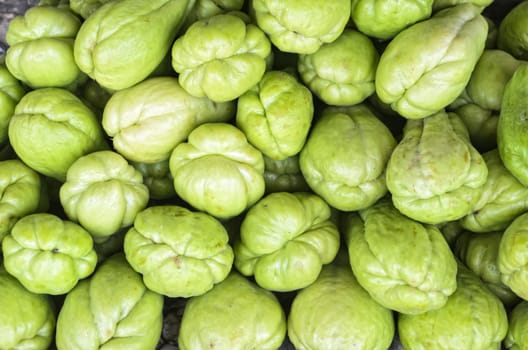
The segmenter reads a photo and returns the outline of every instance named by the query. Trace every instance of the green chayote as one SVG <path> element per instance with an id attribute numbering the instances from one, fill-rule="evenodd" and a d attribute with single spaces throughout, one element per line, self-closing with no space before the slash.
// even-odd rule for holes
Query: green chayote
<path id="1" fill-rule="evenodd" d="M 348 249 L 350 265 L 360 285 L 381 305 L 404 314 L 418 314 L 441 308 L 457 288 L 456 281 L 457 264 L 454 256 L 442 233 L 436 226 L 424 224 L 406 217 L 397 210 L 388 199 L 383 199 L 370 207 L 361 211 L 346 214 L 343 232 Z"/>
<path id="2" fill-rule="evenodd" d="M 61 203 L 68 218 L 84 227 L 92 236 L 95 242 L 99 243 L 106 240 L 120 229 L 132 224 L 136 215 L 148 205 L 149 193 L 147 186 L 143 182 L 142 174 L 127 162 L 125 158 L 115 151 L 105 150 L 88 154 L 76 160 L 68 170 L 66 180 L 61 186 L 59 194 Z"/>
<path id="3" fill-rule="evenodd" d="M 364 34 L 354 29 L 345 29 L 339 37 L 330 43 L 323 44 L 318 50 L 311 54 L 299 55 L 297 66 L 301 78 L 314 94 L 327 104 L 344 106 L 358 104 L 374 93 L 375 89 L 374 80 L 376 68 L 379 60 L 379 55 L 371 39 Z"/>
<path id="4" fill-rule="evenodd" d="M 501 19 L 498 29 L 497 40 L 497 47 L 509 53 L 515 57 L 524 60 L 528 59 L 528 32 L 527 28 L 528 22 L 528 2 L 524 1 L 519 1 L 512 9 L 506 13 L 505 17 Z"/>
<path id="5" fill-rule="evenodd" d="M 509 325 L 508 332 L 504 341 L 504 345 L 506 349 L 517 350 L 522 350 L 527 348 L 528 344 L 528 334 L 526 330 L 528 326 L 528 301 L 525 300 L 516 305 L 510 313 L 509 318 Z"/>
<path id="6" fill-rule="evenodd" d="M 469 102 L 461 105 L 454 109 L 452 111 L 458 115 L 466 127 L 472 144 L 479 152 L 486 152 L 492 150 L 497 147 L 497 128 L 499 116 L 498 112 L 486 109 L 472 102 Z"/>
<path id="7" fill-rule="evenodd" d="M 192 297 L 187 302 L 181 323 L 178 341 L 179 350 L 189 350 L 210 348 L 235 350 L 256 349 L 279 349 L 286 335 L 286 317 L 280 303 L 274 294 L 260 287 L 234 271 L 225 279 L 204 295 Z"/>
<path id="8" fill-rule="evenodd" d="M 470 79 L 472 71 L 484 49 L 487 36 L 487 24 L 478 7 L 471 4 L 460 4 L 440 11 L 428 19 L 414 24 L 398 33 L 389 43 L 381 55 L 375 78 L 376 92 L 382 101 L 391 105 L 393 109 L 403 116 L 410 119 L 419 119 L 435 113 L 452 103 L 462 92 Z"/>
<path id="9" fill-rule="evenodd" d="M 75 288 L 67 294 L 57 318 L 56 335 L 56 344 L 58 350 L 69 349 L 96 350 L 104 348 L 117 349 L 154 350 L 159 340 L 163 322 L 163 296 L 152 291 L 145 287 L 139 274 L 129 266 L 123 254 L 118 253 L 102 262 L 90 278 L 79 282 Z"/>
<path id="10" fill-rule="evenodd" d="M 112 0 L 69 0 L 69 5 L 72 11 L 78 14 L 84 19 L 88 18 L 92 14 L 100 7 L 106 3 Z"/>
<path id="11" fill-rule="evenodd" d="M 5 65 L 0 63 L 0 147 L 1 147 L 8 143 L 8 127 L 16 105 L 25 93 L 25 89 L 20 81 L 11 74 Z"/>
<path id="12" fill-rule="evenodd" d="M 234 257 L 232 248 L 228 243 L 229 237 L 225 228 L 219 221 L 210 215 L 202 212 L 194 212 L 183 207 L 171 205 L 149 207 L 137 214 L 132 228 L 126 233 L 124 243 L 124 250 L 127 260 L 134 269 L 142 274 L 145 285 L 150 289 L 164 295 L 171 297 L 189 297 L 203 294 L 227 277 L 231 269 Z"/>
<path id="13" fill-rule="evenodd" d="M 304 192 L 291 193 L 287 192 L 277 192 L 269 194 L 261 199 L 248 210 L 242 221 L 240 229 L 240 239 L 235 242 L 235 266 L 243 274 L 247 276 L 253 275 L 258 285 L 269 290 L 280 291 L 290 291 L 304 288 L 316 280 L 323 266 L 331 262 L 336 256 L 340 243 L 340 237 L 336 225 L 330 220 L 331 212 L 330 208 L 324 200 L 315 194 Z"/>
<path id="14" fill-rule="evenodd" d="M 146 185 L 149 191 L 149 199 L 160 200 L 176 197 L 176 193 L 174 188 L 172 175 L 170 173 L 169 164 L 169 160 L 167 159 L 154 163 L 134 162 L 129 163 L 142 174 L 144 184 Z"/>
<path id="15" fill-rule="evenodd" d="M 478 7 L 481 11 L 486 7 L 492 3 L 493 3 L 493 0 L 434 0 L 433 3 L 433 12 L 436 12 L 440 10 L 461 4 L 465 3 L 469 3 L 474 5 Z"/>
<path id="16" fill-rule="evenodd" d="M 95 269 L 97 261 L 97 255 L 93 247 L 93 240 L 89 233 L 79 225 L 70 221 L 64 220 L 52 214 L 46 213 L 36 213 L 24 217 L 17 221 L 10 232 L 1 243 L 5 269 L 14 276 L 30 291 L 35 293 L 55 295 L 66 294 L 81 280 L 89 276 Z"/>
<path id="17" fill-rule="evenodd" d="M 277 160 L 264 156 L 265 169 L 263 174 L 265 182 L 265 188 L 267 193 L 278 192 L 308 192 L 310 189 L 301 172 L 299 165 L 299 155 L 294 155 L 281 160 Z"/>
<path id="18" fill-rule="evenodd" d="M 186 30 L 193 23 L 197 21 L 211 17 L 218 14 L 227 13 L 233 11 L 241 11 L 244 5 L 245 0 L 195 0 L 195 3 L 188 15 L 186 16 L 184 24 L 182 26 L 182 30 Z"/>

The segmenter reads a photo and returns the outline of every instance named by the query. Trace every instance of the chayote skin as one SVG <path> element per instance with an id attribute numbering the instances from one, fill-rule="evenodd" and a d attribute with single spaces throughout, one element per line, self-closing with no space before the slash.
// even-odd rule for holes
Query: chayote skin
<path id="1" fill-rule="evenodd" d="M 379 55 L 371 39 L 364 34 L 354 29 L 346 29 L 334 42 L 323 44 L 315 53 L 299 55 L 297 66 L 301 78 L 314 94 L 327 104 L 332 105 L 344 106 L 358 104 L 374 93 L 375 89 L 374 80 L 376 68 L 379 60 Z"/>
<path id="2" fill-rule="evenodd" d="M 250 5 L 250 10 L 254 17 L 257 24 L 269 37 L 271 41 L 280 51 L 301 54 L 312 54 L 322 45 L 336 40 L 345 28 L 350 17 L 351 5 L 349 0 L 322 1 L 312 0 L 251 0 Z"/>
<path id="3" fill-rule="evenodd" d="M 47 350 L 52 343 L 54 336 L 56 320 L 54 306 L 49 296 L 30 292 L 14 277 L 9 274 L 0 265 L 0 311 L 0 328 L 2 336 L 0 338 L 0 349 L 20 349 Z"/>
<path id="4" fill-rule="evenodd" d="M 474 272 L 501 301 L 506 306 L 512 306 L 519 302 L 519 297 L 514 293 L 501 281 L 501 274 L 497 265 L 497 258 L 501 239 L 503 233 L 499 231 L 480 233 L 475 233 L 464 230 L 457 238 L 454 244 L 453 250 L 455 254 L 470 270 Z"/>
<path id="5" fill-rule="evenodd" d="M 60 181 L 64 181 L 66 177 L 66 172 L 73 162 L 83 155 L 99 150 L 108 148 L 103 130 L 94 112 L 77 97 L 67 90 L 59 88 L 43 88 L 31 91 L 25 94 L 16 106 L 8 128 L 9 140 L 18 157 L 31 168 L 40 173 Z"/>
<path id="6" fill-rule="evenodd" d="M 71 291 L 67 295 L 57 317 L 56 338 L 57 350 L 69 349 L 96 350 L 104 348 L 119 349 L 154 350 L 160 337 L 163 321 L 163 296 L 148 289 L 143 283 L 140 275 L 129 266 L 123 254 L 118 253 L 103 261 L 90 278 L 82 281 Z"/>
<path id="7" fill-rule="evenodd" d="M 235 115 L 235 103 L 216 103 L 205 97 L 201 98 L 195 97 L 186 92 L 180 85 L 177 78 L 165 76 L 149 78 L 129 88 L 118 91 L 111 96 L 104 109 L 102 120 L 102 127 L 112 139 L 114 149 L 130 161 L 152 163 L 168 159 L 175 146 L 185 140 L 190 132 L 197 126 L 206 122 L 226 122 Z"/>
<path id="8" fill-rule="evenodd" d="M 497 146 L 497 124 L 498 126 L 499 113 L 482 107 L 472 102 L 469 102 L 451 110 L 458 115 L 466 127 L 470 138 L 471 143 L 478 151 L 483 153 L 495 149 Z"/>
<path id="9" fill-rule="evenodd" d="M 337 227 L 330 219 L 331 211 L 327 203 L 317 195 L 305 192 L 277 192 L 267 195 L 250 208 L 244 217 L 240 229 L 240 239 L 235 242 L 235 266 L 244 275 L 248 276 L 253 275 L 258 285 L 266 289 L 281 292 L 297 290 L 306 287 L 316 280 L 323 266 L 331 262 L 335 257 L 340 245 L 340 239 Z"/>
<path id="10" fill-rule="evenodd" d="M 248 142 L 243 132 L 231 124 L 223 123 L 206 123 L 197 127 L 189 134 L 187 142 L 183 142 L 176 146 L 171 155 L 169 161 L 170 172 L 174 179 L 174 187 L 178 195 L 192 206 L 199 210 L 204 211 L 218 218 L 230 218 L 238 215 L 256 202 L 263 196 L 265 191 L 264 172 L 264 162 L 262 153 Z"/>
<path id="11" fill-rule="evenodd" d="M 280 303 L 274 294 L 260 287 L 239 274 L 233 271 L 227 278 L 205 294 L 190 298 L 186 305 L 181 324 L 178 340 L 178 346 L 180 350 L 189 350 L 210 348 L 235 350 L 256 349 L 279 349 L 286 335 L 286 317 Z"/>
<path id="12" fill-rule="evenodd" d="M 506 229 L 503 234 L 502 238 L 500 242 L 497 260 L 502 282 L 506 285 L 516 294 L 524 300 L 528 300 L 528 232 L 526 229 L 528 222 L 528 213 L 524 213 L 516 218 Z"/>
<path id="13" fill-rule="evenodd" d="M 89 233 L 79 225 L 70 221 L 64 220 L 52 214 L 46 213 L 36 213 L 24 217 L 17 221 L 10 232 L 2 242 L 2 247 L 5 269 L 19 280 L 29 291 L 42 294 L 59 295 L 68 293 L 80 280 L 89 276 L 95 269 L 97 261 L 97 255 L 93 247 L 93 240 Z"/>
<path id="14" fill-rule="evenodd" d="M 8 127 L 16 105 L 26 92 L 21 82 L 12 75 L 4 64 L 0 63 L 0 148 L 8 143 Z"/>
<path id="15" fill-rule="evenodd" d="M 300 154 L 299 162 L 301 171 L 311 189 L 334 208 L 345 211 L 351 211 L 363 209 L 373 204 L 387 193 L 385 181 L 385 168 L 388 160 L 396 144 L 396 140 L 389 130 L 373 113 L 365 104 L 359 104 L 354 106 L 344 107 L 329 107 L 324 110 L 312 129 Z"/>
<path id="16" fill-rule="evenodd" d="M 174 205 L 148 207 L 137 215 L 132 228 L 126 233 L 124 243 L 124 250 L 127 260 L 134 269 L 142 274 L 145 285 L 150 289 L 164 295 L 171 297 L 189 297 L 203 294 L 213 288 L 213 286 L 226 278 L 231 269 L 234 257 L 233 250 L 228 243 L 229 237 L 225 228 L 219 221 L 210 215 L 202 212 L 194 212 L 182 207 Z"/>
<path id="17" fill-rule="evenodd" d="M 351 11 L 351 18 L 356 27 L 363 33 L 371 37 L 382 39 L 390 39 L 404 29 L 415 23 L 429 18 L 432 13 L 433 0 L 418 1 L 414 0 L 399 1 L 395 0 L 352 0 Z"/>
<path id="18" fill-rule="evenodd" d="M 80 69 L 102 86 L 112 90 L 124 89 L 142 81 L 151 74 L 167 54 L 185 17 L 194 4 L 194 0 L 153 0 L 147 1 L 125 0 L 110 1 L 101 6 L 82 23 L 74 44 L 74 54 L 75 60 Z"/>
<path id="19" fill-rule="evenodd" d="M 271 43 L 264 33 L 255 25 L 243 16 L 236 13 L 225 13 L 216 15 L 193 23 L 184 34 L 177 38 L 172 47 L 172 67 L 179 74 L 178 78 L 181 85 L 189 94 L 199 97 L 207 97 L 216 102 L 224 102 L 234 100 L 243 94 L 260 81 L 267 67 L 267 60 L 271 53 Z"/>
<path id="20" fill-rule="evenodd" d="M 524 1 L 521 1 L 511 9 L 500 22 L 498 29 L 497 40 L 497 47 L 509 53 L 515 57 L 522 60 L 528 60 L 528 32 L 527 28 L 528 22 L 528 3 Z"/>
<path id="21" fill-rule="evenodd" d="M 528 326 L 528 301 L 524 300 L 515 306 L 509 315 L 509 323 L 508 332 L 504 341 L 504 345 L 506 349 L 519 350 L 525 349 L 528 345 L 528 334 L 526 330 Z"/>
<path id="22" fill-rule="evenodd" d="M 299 165 L 299 155 L 294 155 L 281 160 L 277 160 L 264 156 L 265 169 L 263 176 L 264 176 L 266 193 L 279 192 L 308 192 L 310 189 L 301 172 Z"/>
<path id="23" fill-rule="evenodd" d="M 127 162 L 125 158 L 115 151 L 105 150 L 88 154 L 76 160 L 68 170 L 66 181 L 61 185 L 59 194 L 61 203 L 68 218 L 84 227 L 92 236 L 95 242 L 100 243 L 106 240 L 120 229 L 132 224 L 136 215 L 148 205 L 149 193 L 147 186 L 143 182 L 142 174 Z"/>
<path id="24" fill-rule="evenodd" d="M 403 131 L 403 137 L 389 159 L 386 171 L 386 182 L 395 207 L 411 218 L 425 223 L 436 224 L 459 219 L 469 214 L 477 201 L 488 176 L 488 170 L 485 162 L 481 155 L 470 142 L 466 127 L 456 114 L 442 111 L 428 117 L 414 120 L 408 120 Z"/>
<path id="25" fill-rule="evenodd" d="M 453 349 L 451 350 L 466 349 L 478 350 L 499 349 L 506 334 L 508 326 L 507 314 L 503 305 L 499 300 L 474 273 L 459 263 L 457 277 L 457 289 L 448 299 L 446 304 L 439 309 L 416 315 L 399 314 L 397 323 L 398 331 L 401 343 L 404 349 L 412 350 L 417 349 L 440 350 Z"/>
<path id="26" fill-rule="evenodd" d="M 296 349 L 341 350 L 349 349 L 380 350 L 389 349 L 394 336 L 395 328 L 392 311 L 382 306 L 373 299 L 359 284 L 348 266 L 333 263 L 325 266 L 316 281 L 302 290 L 294 297 L 288 317 L 288 336 Z"/>
<path id="27" fill-rule="evenodd" d="M 481 11 L 489 5 L 493 3 L 493 0 L 434 0 L 433 3 L 433 12 L 436 12 L 446 8 L 454 6 L 465 3 L 469 3 L 474 5 L 478 7 Z"/>
<path id="28" fill-rule="evenodd" d="M 434 114 L 450 104 L 462 93 L 485 46 L 488 26 L 478 7 L 471 4 L 461 4 L 440 11 L 428 19 L 414 24 L 396 35 L 389 43 L 381 55 L 376 72 L 375 81 L 376 92 L 382 101 L 389 104 L 401 115 L 409 119 L 419 119 Z"/>
<path id="29" fill-rule="evenodd" d="M 245 0 L 196 0 L 194 5 L 186 17 L 181 29 L 184 31 L 191 25 L 195 22 L 201 20 L 220 14 L 228 13 L 234 11 L 241 11 L 244 5 Z"/>
<path id="30" fill-rule="evenodd" d="M 149 199 L 160 200 L 174 198 L 176 194 L 173 183 L 174 179 L 170 173 L 169 164 L 169 160 L 167 159 L 153 163 L 133 162 L 129 163 L 142 174 L 144 183 L 147 187 L 149 191 Z"/>
<path id="31" fill-rule="evenodd" d="M 85 78 L 75 61 L 73 52 L 74 40 L 81 25 L 80 19 L 69 9 L 49 6 L 36 6 L 28 9 L 23 15 L 17 16 L 10 21 L 6 34 L 6 40 L 9 45 L 7 50 L 5 63 L 10 72 L 18 79 L 32 88 L 55 87 L 68 87 Z"/>
<path id="32" fill-rule="evenodd" d="M 420 223 L 401 214 L 392 204 L 389 199 L 383 199 L 372 206 L 357 213 L 350 213 L 345 216 L 343 231 L 349 254 L 350 265 L 360 285 L 381 305 L 404 314 L 419 314 L 442 307 L 455 290 L 457 265 L 453 253 L 439 229 L 435 226 Z"/>
<path id="33" fill-rule="evenodd" d="M 473 206 L 471 212 L 467 215 L 460 219 L 461 226 L 470 231 L 475 232 L 486 232 L 503 230 L 518 216 L 528 210 L 528 188 L 520 183 L 504 166 L 501 160 L 497 148 L 482 155 L 488 169 L 488 176 L 486 181 L 479 191 L 478 200 Z"/>
<path id="34" fill-rule="evenodd" d="M 84 19 L 86 19 L 104 4 L 112 0 L 69 0 L 69 5 L 72 11 L 78 14 Z"/>
<path id="35" fill-rule="evenodd" d="M 286 72 L 273 70 L 266 72 L 258 84 L 238 98 L 237 105 L 236 124 L 245 134 L 251 144 L 256 147 L 266 156 L 273 159 L 280 160 L 298 154 L 304 145 L 311 125 L 314 109 L 312 95 L 309 89 L 302 84 L 292 75 Z"/>

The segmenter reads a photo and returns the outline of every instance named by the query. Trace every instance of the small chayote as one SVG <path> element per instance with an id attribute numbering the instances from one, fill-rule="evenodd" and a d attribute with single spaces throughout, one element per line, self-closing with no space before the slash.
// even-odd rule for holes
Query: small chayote
<path id="1" fill-rule="evenodd" d="M 481 10 L 482 10 L 492 3 L 493 3 L 493 0 L 434 0 L 433 3 L 433 12 L 436 12 L 446 8 L 452 7 L 461 4 L 465 3 L 469 3 L 474 5 L 476 6 Z"/>
<path id="2" fill-rule="evenodd" d="M 504 345 L 506 349 L 517 350 L 522 350 L 528 348 L 528 332 L 526 332 L 528 325 L 528 301 L 524 300 L 515 306 L 509 315 L 509 325 L 508 332 L 504 341 Z"/>
<path id="3" fill-rule="evenodd" d="M 243 9 L 246 0 L 195 0 L 195 4 L 185 18 L 184 23 L 182 26 L 181 30 L 185 30 L 191 25 L 195 22 L 204 19 L 211 17 L 215 15 L 226 13 L 234 11 L 239 11 Z"/>
<path id="4" fill-rule="evenodd" d="M 479 152 L 486 152 L 492 150 L 497 147 L 497 128 L 499 116 L 498 112 L 484 108 L 472 102 L 469 102 L 456 107 L 452 111 L 458 115 L 466 127 L 470 138 L 471 143 Z"/>
<path id="5" fill-rule="evenodd" d="M 524 60 L 528 59 L 528 32 L 527 28 L 528 22 L 528 2 L 524 1 L 520 1 L 510 10 L 500 22 L 498 29 L 497 40 L 497 47 L 509 53 L 515 57 Z"/>
<path id="6" fill-rule="evenodd" d="M 0 62 L 0 148 L 8 143 L 8 127 L 16 105 L 26 92 L 24 87 L 20 81 L 12 75 L 4 64 Z"/>
<path id="7" fill-rule="evenodd" d="M 14 276 L 30 291 L 35 293 L 55 295 L 66 294 L 81 280 L 89 276 L 95 269 L 97 261 L 97 255 L 93 247 L 93 240 L 89 233 L 79 225 L 73 222 L 62 219 L 55 215 L 47 213 L 35 213 L 24 217 L 15 223 L 10 233 L 2 240 L 2 249 L 5 269 Z"/>
<path id="8" fill-rule="evenodd" d="M 155 200 L 163 200 L 176 197 L 176 193 L 174 188 L 172 175 L 170 173 L 169 164 L 169 160 L 167 159 L 161 161 L 152 163 L 136 162 L 131 162 L 129 163 L 143 175 L 143 182 L 147 187 L 149 191 L 149 198 Z"/>
<path id="9" fill-rule="evenodd" d="M 350 265 L 360 285 L 381 305 L 404 314 L 418 314 L 441 308 L 457 288 L 456 280 L 457 264 L 454 256 L 442 233 L 436 226 L 424 224 L 406 217 L 397 210 L 388 199 L 383 199 L 370 207 L 358 212 L 348 213 L 345 218 L 343 232 L 348 249 Z"/>
<path id="10" fill-rule="evenodd" d="M 227 278 L 205 294 L 189 298 L 185 308 L 178 337 L 178 346 L 180 350 L 204 349 L 208 348 L 238 350 L 253 349 L 278 349 L 282 344 L 286 334 L 286 316 L 277 298 L 273 293 L 258 286 L 233 270 Z"/>
<path id="11" fill-rule="evenodd" d="M 281 160 L 277 160 L 264 156 L 265 169 L 263 174 L 265 182 L 265 187 L 266 193 L 279 192 L 308 192 L 310 189 L 301 172 L 299 164 L 299 155 L 294 155 Z"/>
<path id="12" fill-rule="evenodd" d="M 88 18 L 92 14 L 100 7 L 106 3 L 112 0 L 69 0 L 69 5 L 72 11 L 78 14 L 84 19 Z"/>
<path id="13" fill-rule="evenodd" d="M 485 162 L 481 155 L 470 142 L 467 128 L 456 114 L 443 111 L 422 119 L 408 120 L 403 131 L 403 136 L 389 159 L 386 171 L 386 182 L 394 204 L 402 213 L 418 221 L 433 224 L 460 219 L 469 214 L 479 197 L 481 188 L 485 183 L 488 176 L 488 170 Z"/>

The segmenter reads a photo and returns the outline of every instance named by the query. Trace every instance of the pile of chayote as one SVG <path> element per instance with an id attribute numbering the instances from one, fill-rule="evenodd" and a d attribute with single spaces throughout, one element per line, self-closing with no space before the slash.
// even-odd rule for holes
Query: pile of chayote
<path id="1" fill-rule="evenodd" d="M 451 350 L 528 349 L 528 0 L 167 0 L 43 0 L 9 22 L 5 38 L 7 48 L 0 58 L 0 349 L 159 350 L 304 350 Z"/>

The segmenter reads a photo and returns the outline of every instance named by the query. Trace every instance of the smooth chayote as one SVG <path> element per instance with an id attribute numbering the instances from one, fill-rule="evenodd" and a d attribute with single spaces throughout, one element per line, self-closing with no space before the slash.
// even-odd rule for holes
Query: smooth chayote
<path id="1" fill-rule="evenodd" d="M 526 330 L 528 326 L 528 301 L 524 300 L 517 304 L 512 310 L 509 315 L 509 323 L 508 332 L 504 341 L 504 345 L 506 349 L 517 350 L 522 350 L 527 348 L 528 344 L 528 334 Z"/>
<path id="2" fill-rule="evenodd" d="M 243 218 L 240 229 L 240 239 L 235 242 L 235 266 L 243 274 L 247 276 L 253 275 L 258 285 L 269 290 L 280 291 L 290 291 L 304 288 L 316 280 L 323 266 L 331 262 L 336 256 L 340 243 L 340 236 L 337 228 L 330 218 L 331 210 L 327 203 L 320 197 L 314 194 L 306 192 L 275 192 L 267 195 L 251 207 Z"/>
<path id="3" fill-rule="evenodd" d="M 10 233 L 2 240 L 2 249 L 5 269 L 14 276 L 30 291 L 35 293 L 55 295 L 66 294 L 81 280 L 89 276 L 95 269 L 97 261 L 97 255 L 93 247 L 93 240 L 89 233 L 79 225 L 49 213 L 35 213 L 24 217 L 15 223 Z"/>
<path id="4" fill-rule="evenodd" d="M 397 210 L 388 199 L 382 199 L 371 207 L 357 212 L 348 213 L 345 218 L 343 232 L 348 249 L 350 265 L 360 285 L 381 305 L 404 314 L 418 314 L 441 308 L 457 288 L 456 280 L 457 264 L 454 256 L 442 233 L 436 226 L 424 224 L 406 217 Z"/>
<path id="5" fill-rule="evenodd" d="M 528 59 L 528 32 L 527 28 L 528 22 L 528 2 L 524 1 L 519 1 L 501 20 L 498 28 L 497 39 L 497 47 L 509 53 L 515 57 L 524 60 Z"/>
<path id="6" fill-rule="evenodd" d="M 487 23 L 477 6 L 466 3 L 443 9 L 428 19 L 414 24 L 398 33 L 389 43 L 381 55 L 376 72 L 375 81 L 376 92 L 382 101 L 389 104 L 401 115 L 410 119 L 419 119 L 434 114 L 452 103 L 463 91 L 480 56 L 484 49 L 487 36 Z"/>
<path id="7" fill-rule="evenodd" d="M 149 198 L 155 200 L 162 200 L 172 198 L 176 196 L 176 194 L 173 183 L 173 178 L 170 173 L 169 164 L 169 160 L 166 159 L 161 161 L 152 163 L 138 162 L 130 162 L 130 164 L 140 172 L 143 178 L 143 182 L 147 187 L 149 191 Z"/>
<path id="8" fill-rule="evenodd" d="M 130 161 L 153 163 L 168 159 L 175 146 L 186 139 L 189 133 L 197 126 L 206 122 L 224 122 L 232 118 L 235 113 L 235 105 L 229 102 L 221 103 L 216 103 L 205 97 L 195 97 L 186 92 L 180 85 L 177 78 L 165 76 L 149 78 L 129 88 L 115 92 L 106 103 L 102 118 L 102 127 L 112 139 L 114 149 Z"/>
<path id="9" fill-rule="evenodd" d="M 266 193 L 279 192 L 308 192 L 310 189 L 301 172 L 299 164 L 299 155 L 294 155 L 281 160 L 277 160 L 264 156 L 265 169 L 263 175 L 265 182 L 265 189 Z"/>
<path id="10" fill-rule="evenodd" d="M 136 215 L 148 205 L 149 193 L 147 186 L 143 182 L 142 174 L 130 164 L 118 152 L 106 150 L 90 153 L 77 159 L 68 170 L 65 182 L 61 185 L 59 193 L 61 203 L 68 218 L 84 227 L 92 236 L 95 242 L 99 243 L 106 240 L 120 229 L 132 224 Z"/>
<path id="11" fill-rule="evenodd" d="M 323 44 L 315 53 L 299 55 L 297 66 L 301 78 L 314 94 L 327 104 L 344 106 L 358 104 L 374 93 L 375 89 L 374 81 L 375 73 L 379 59 L 379 55 L 371 39 L 363 33 L 353 29 L 345 29 L 338 38 L 330 43 Z"/>
<path id="12" fill-rule="evenodd" d="M 488 170 L 485 162 L 481 155 L 471 143 L 466 127 L 456 114 L 442 111 L 431 116 L 420 119 L 409 119 L 403 130 L 403 136 L 389 159 L 386 171 L 386 182 L 394 205 L 404 214 L 418 221 L 433 224 L 460 219 L 470 213 L 488 176 Z"/>
<path id="13" fill-rule="evenodd" d="M 3 63 L 0 63 L 0 148 L 8 143 L 8 127 L 16 105 L 26 92 L 22 84 L 18 79 L 14 77 Z"/>
<path id="14" fill-rule="evenodd" d="M 178 347 L 182 350 L 189 350 L 211 348 L 236 350 L 255 349 L 278 349 L 282 344 L 286 334 L 286 316 L 277 298 L 273 293 L 258 286 L 233 270 L 227 278 L 203 295 L 192 297 L 187 302 L 181 323 L 178 339 Z"/>
<path id="15" fill-rule="evenodd" d="M 480 152 L 486 152 L 492 150 L 497 147 L 497 129 L 499 114 L 497 111 L 486 109 L 477 104 L 472 102 L 469 102 L 456 107 L 452 111 L 458 115 L 466 127 L 470 138 L 471 144 Z"/>
<path id="16" fill-rule="evenodd" d="M 67 294 L 57 317 L 56 337 L 57 350 L 97 350 L 103 348 L 115 349 L 154 350 L 159 340 L 163 323 L 163 296 L 148 289 L 143 283 L 140 275 L 131 268 L 128 264 L 123 254 L 117 253 L 102 262 L 91 277 L 78 283 L 76 287 Z"/>
<path id="17" fill-rule="evenodd" d="M 227 231 L 219 221 L 210 215 L 202 212 L 197 212 L 175 205 L 150 206 L 136 215 L 133 227 L 126 233 L 124 241 L 124 250 L 127 260 L 134 269 L 142 274 L 145 285 L 150 289 L 164 295 L 171 297 L 189 297 L 203 294 L 227 277 L 231 269 L 234 257 L 233 250 L 228 243 L 229 237 Z"/>

